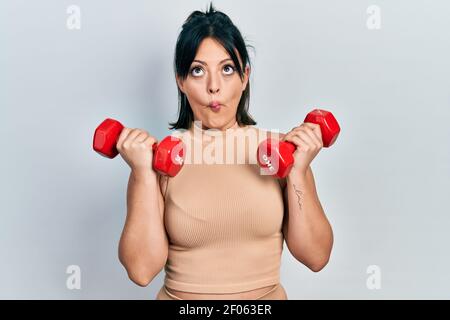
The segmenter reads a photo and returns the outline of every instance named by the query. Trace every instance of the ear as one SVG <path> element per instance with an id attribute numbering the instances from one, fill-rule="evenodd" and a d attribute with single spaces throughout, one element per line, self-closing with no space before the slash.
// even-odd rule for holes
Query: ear
<path id="1" fill-rule="evenodd" d="M 242 85 L 242 90 L 243 92 L 246 88 L 249 80 L 250 73 L 251 71 L 249 66 L 247 65 L 245 68 L 244 73 L 244 77 Z"/>
<path id="2" fill-rule="evenodd" d="M 184 83 L 180 76 L 178 75 L 176 75 L 176 81 L 178 86 L 181 91 L 185 94 L 184 89 Z"/>

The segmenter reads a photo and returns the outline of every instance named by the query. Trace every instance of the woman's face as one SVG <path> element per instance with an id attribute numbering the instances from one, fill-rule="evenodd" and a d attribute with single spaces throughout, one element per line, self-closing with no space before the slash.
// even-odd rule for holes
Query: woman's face
<path id="1" fill-rule="evenodd" d="M 248 81 L 250 69 L 246 66 L 243 79 L 241 79 L 232 59 L 222 45 L 213 38 L 205 38 L 201 43 L 194 59 L 190 67 L 188 75 L 184 80 L 177 76 L 177 83 L 180 89 L 186 96 L 192 109 L 194 116 L 194 121 L 201 121 L 203 129 L 213 128 L 221 130 L 238 126 L 236 119 L 237 107 L 243 92 L 245 89 Z M 214 108 L 209 105 L 214 101 L 220 104 L 220 108 Z M 242 68 L 242 63 L 241 58 L 236 50 L 239 61 Z"/>

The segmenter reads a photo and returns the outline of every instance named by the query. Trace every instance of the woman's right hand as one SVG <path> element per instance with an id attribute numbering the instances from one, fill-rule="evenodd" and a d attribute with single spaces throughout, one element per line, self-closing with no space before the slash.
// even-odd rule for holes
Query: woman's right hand
<path id="1" fill-rule="evenodd" d="M 147 131 L 136 128 L 135 129 L 127 128 L 123 128 L 116 145 L 117 150 L 133 171 L 140 172 L 154 172 L 152 168 L 153 153 L 152 146 L 157 140 L 153 136 L 149 135 Z"/>

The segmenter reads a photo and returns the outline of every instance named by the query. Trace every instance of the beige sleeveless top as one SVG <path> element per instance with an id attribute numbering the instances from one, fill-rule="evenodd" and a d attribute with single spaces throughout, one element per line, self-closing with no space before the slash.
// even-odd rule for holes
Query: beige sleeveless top
<path id="1" fill-rule="evenodd" d="M 283 247 L 282 227 L 284 212 L 283 191 L 286 181 L 262 174 L 256 161 L 256 152 L 258 144 L 269 136 L 270 132 L 251 126 L 240 127 L 223 131 L 202 130 L 198 125 L 194 124 L 181 136 L 186 146 L 186 157 L 183 169 L 174 177 L 167 177 L 162 189 L 165 205 L 164 220 L 169 242 L 169 250 L 165 268 L 165 285 L 175 290 L 197 293 L 233 293 L 251 290 L 278 283 L 280 279 L 280 264 Z"/>

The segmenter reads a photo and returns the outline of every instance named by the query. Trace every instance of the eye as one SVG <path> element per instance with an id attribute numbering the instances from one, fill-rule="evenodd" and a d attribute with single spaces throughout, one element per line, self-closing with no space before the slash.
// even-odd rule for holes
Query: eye
<path id="1" fill-rule="evenodd" d="M 203 69 L 201 67 L 197 66 L 193 67 L 190 71 L 191 75 L 195 77 L 197 77 L 203 74 L 200 73 L 195 71 L 202 71 L 203 73 Z"/>
<path id="2" fill-rule="evenodd" d="M 232 65 L 229 64 L 224 66 L 224 70 L 228 70 L 230 72 L 225 72 L 225 74 L 230 75 L 234 73 L 235 69 L 236 68 Z"/>

